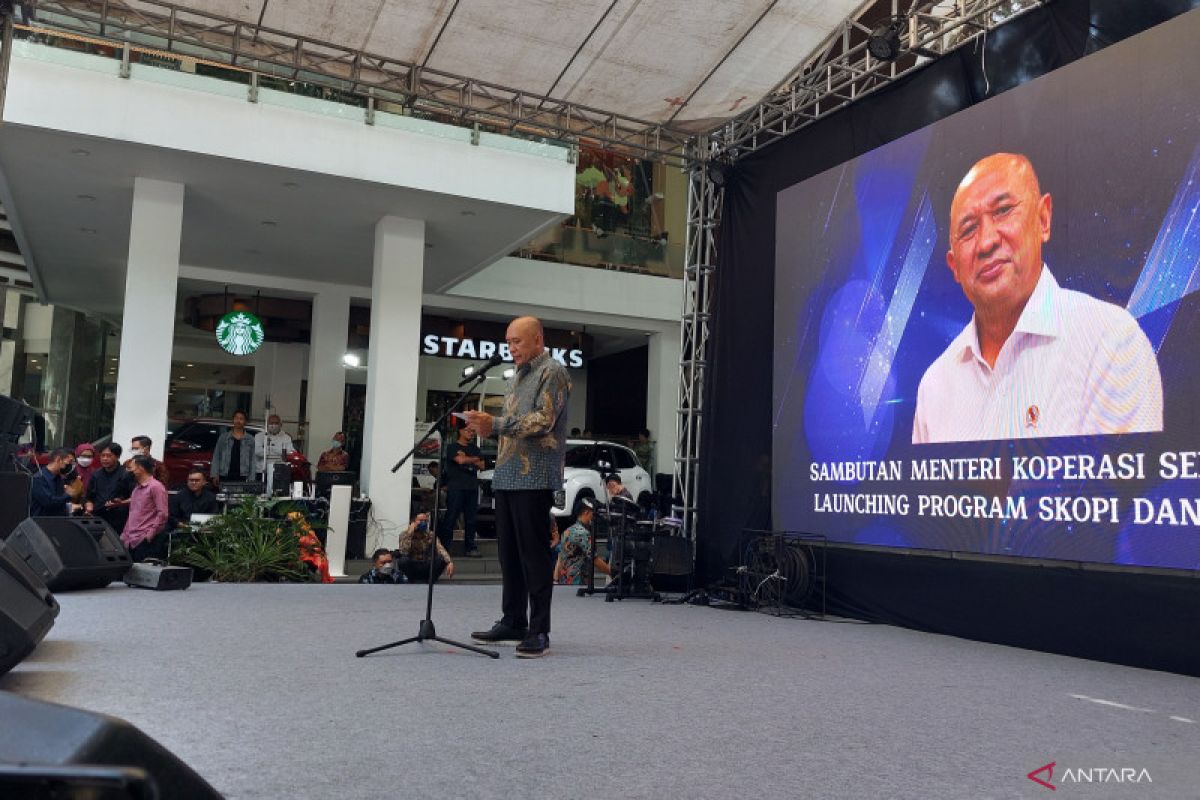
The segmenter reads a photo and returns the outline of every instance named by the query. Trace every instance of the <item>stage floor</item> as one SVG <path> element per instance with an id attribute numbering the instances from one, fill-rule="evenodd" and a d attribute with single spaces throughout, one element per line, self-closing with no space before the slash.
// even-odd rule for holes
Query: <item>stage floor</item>
<path id="1" fill-rule="evenodd" d="M 104 590 L 62 595 L 59 621 L 32 656 L 0 680 L 0 689 L 124 717 L 160 741 L 231 798 L 483 797 L 488 798 L 718 798 L 759 796 L 825 798 L 1036 797 L 1048 792 L 1025 775 L 1053 760 L 1055 784 L 1088 797 L 1196 797 L 1200 778 L 1200 680 L 984 644 L 883 626 L 779 618 L 730 610 L 577 597 L 564 586 L 555 595 L 552 653 L 541 660 L 519 661 L 507 647 L 498 661 L 445 647 L 416 645 L 357 660 L 357 649 L 416 634 L 424 609 L 424 588 L 414 586 L 197 584 L 185 592 L 157 593 L 114 585 Z M 499 586 L 444 586 L 438 588 L 434 618 L 440 635 L 463 640 L 498 617 Z M 1063 785 L 1064 769 L 1147 768 L 1153 784 Z"/>

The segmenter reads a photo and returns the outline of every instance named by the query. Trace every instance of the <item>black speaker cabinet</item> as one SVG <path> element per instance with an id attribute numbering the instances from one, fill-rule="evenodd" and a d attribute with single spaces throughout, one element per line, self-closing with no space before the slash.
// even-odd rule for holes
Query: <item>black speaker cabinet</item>
<path id="1" fill-rule="evenodd" d="M 52 626 L 59 612 L 59 605 L 45 585 L 20 557 L 13 552 L 4 542 L 0 542 L 0 674 L 5 673 L 27 656 L 41 641 Z"/>
<path id="2" fill-rule="evenodd" d="M 102 519 L 85 517 L 38 517 L 25 519 L 6 540 L 9 547 L 24 560 L 52 591 L 103 587 L 121 578 L 128 570 L 132 562 L 117 533 Z"/>
<path id="3" fill-rule="evenodd" d="M 126 721 L 104 715 L 0 692 L 0 760 L 2 764 L 36 765 L 45 768 L 60 767 L 52 772 L 61 785 L 72 786 L 72 774 L 80 780 L 94 780 L 99 767 L 121 768 L 128 778 L 147 775 L 157 791 L 150 796 L 175 800 L 208 800 L 222 797 L 211 785 L 160 744 Z M 0 797 L 28 797 L 29 777 L 0 771 Z M 54 794 L 55 798 L 97 795 Z"/>
<path id="4" fill-rule="evenodd" d="M 0 539 L 4 539 L 28 516 L 31 492 L 31 477 L 24 473 L 12 472 L 14 473 L 0 473 Z"/>

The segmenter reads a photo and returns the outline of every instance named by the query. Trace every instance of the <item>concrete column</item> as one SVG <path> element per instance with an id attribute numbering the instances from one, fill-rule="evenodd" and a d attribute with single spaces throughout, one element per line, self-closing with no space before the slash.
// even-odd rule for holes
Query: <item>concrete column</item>
<path id="1" fill-rule="evenodd" d="M 347 350 L 350 298 L 348 293 L 330 290 L 314 296 L 312 302 L 312 322 L 308 360 L 307 414 L 309 421 L 309 433 L 306 453 L 315 466 L 321 452 L 328 448 L 331 437 L 342 427 L 346 379 L 346 373 L 342 358 Z"/>
<path id="2" fill-rule="evenodd" d="M 0 311 L 0 328 L 8 329 L 11 335 L 0 335 L 0 394 L 20 398 L 23 392 L 23 374 L 24 353 L 23 338 L 25 301 L 22 295 L 14 289 L 0 290 L 0 295 L 3 299 L 3 305 Z"/>
<path id="3" fill-rule="evenodd" d="M 652 334 L 648 339 L 647 426 L 655 442 L 654 455 L 654 473 L 670 473 L 673 469 L 678 399 L 679 365 L 681 355 L 680 338 L 677 332 Z"/>
<path id="4" fill-rule="evenodd" d="M 166 425 L 178 277 L 184 194 L 184 185 L 139 177 L 135 179 L 115 406 L 113 440 L 127 448 L 131 438 L 141 433 L 153 439 L 152 453 L 157 459 L 162 457 Z"/>
<path id="5" fill-rule="evenodd" d="M 412 481 L 411 461 L 394 475 L 390 470 L 393 464 L 413 446 L 419 361 L 425 229 L 423 221 L 385 216 L 375 227 L 375 239 L 362 468 L 362 488 L 372 499 L 376 519 L 384 522 L 387 529 L 382 546 L 395 547 L 400 532 L 408 523 Z"/>

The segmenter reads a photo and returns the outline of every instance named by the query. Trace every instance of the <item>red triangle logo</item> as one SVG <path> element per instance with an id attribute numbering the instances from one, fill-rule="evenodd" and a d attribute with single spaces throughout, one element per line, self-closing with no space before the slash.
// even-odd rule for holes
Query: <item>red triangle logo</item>
<path id="1" fill-rule="evenodd" d="M 1032 771 L 1026 775 L 1028 778 L 1036 783 L 1053 791 L 1058 787 L 1049 782 L 1053 777 L 1053 772 L 1056 762 L 1049 762 L 1049 763 Z M 1046 773 L 1046 780 L 1036 777 L 1041 773 Z"/>

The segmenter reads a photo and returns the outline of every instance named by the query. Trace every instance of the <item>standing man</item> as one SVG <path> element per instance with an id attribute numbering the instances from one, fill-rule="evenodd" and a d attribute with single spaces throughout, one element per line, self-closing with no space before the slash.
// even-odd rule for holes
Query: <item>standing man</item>
<path id="1" fill-rule="evenodd" d="M 465 556 L 480 557 L 480 551 L 476 544 L 476 517 L 478 502 L 478 470 L 485 468 L 479 449 L 472 440 L 476 432 L 469 424 L 459 429 L 457 440 L 448 446 L 445 459 L 444 484 L 447 490 L 446 512 L 439 520 L 438 538 L 448 550 L 453 540 L 454 526 L 460 513 L 463 517 Z"/>
<path id="2" fill-rule="evenodd" d="M 210 476 L 217 487 L 226 482 L 234 483 L 251 480 L 253 476 L 255 450 L 253 437 L 248 437 L 245 427 L 248 418 L 243 410 L 235 410 L 232 416 L 232 427 L 222 430 L 213 451 L 210 469 Z"/>
<path id="3" fill-rule="evenodd" d="M 136 562 L 152 558 L 166 558 L 166 536 L 162 535 L 168 519 L 168 499 L 165 486 L 153 476 L 154 461 L 148 455 L 136 455 L 127 463 L 136 485 L 131 496 L 129 516 L 121 536 L 122 541 L 130 552 L 131 559 Z"/>
<path id="4" fill-rule="evenodd" d="M 532 659 L 544 655 L 549 647 L 550 617 L 555 559 L 550 548 L 550 514 L 554 493 L 562 488 L 567 425 L 566 410 L 572 386 L 567 371 L 546 351 L 541 321 L 528 316 L 514 319 L 507 328 L 506 342 L 517 368 L 503 401 L 503 413 L 496 417 L 481 411 L 466 412 L 469 423 L 483 436 L 497 435 L 499 442 L 493 481 L 496 503 L 496 529 L 503 584 L 502 617 L 490 630 L 473 633 L 474 640 L 484 643 L 519 641 L 516 656 Z"/>
<path id="5" fill-rule="evenodd" d="M 255 435 L 254 440 L 256 467 L 257 471 L 263 475 L 267 493 L 272 493 L 273 465 L 284 461 L 287 453 L 295 449 L 291 436 L 282 430 L 281 418 L 276 414 L 271 414 L 268 418 L 266 431 L 261 431 Z"/>
<path id="6" fill-rule="evenodd" d="M 65 516 L 80 510 L 80 506 L 68 492 L 64 484 L 64 478 L 72 473 L 75 457 L 73 452 L 63 447 L 50 452 L 48 463 L 40 469 L 31 484 L 31 497 L 29 516 Z"/>
<path id="7" fill-rule="evenodd" d="M 93 472 L 86 495 L 85 513 L 99 517 L 109 524 L 118 533 L 122 531 L 128 514 L 128 503 L 134 487 L 132 475 L 121 463 L 120 458 L 123 451 L 119 443 L 111 442 L 99 451 L 100 469 Z"/>
<path id="8" fill-rule="evenodd" d="M 144 455 L 151 460 L 153 466 L 152 473 L 155 478 L 165 485 L 169 482 L 169 473 L 165 464 L 153 458 L 151 454 L 152 439 L 144 435 L 132 437 L 130 456 Z M 129 468 L 129 460 L 124 467 Z"/>

